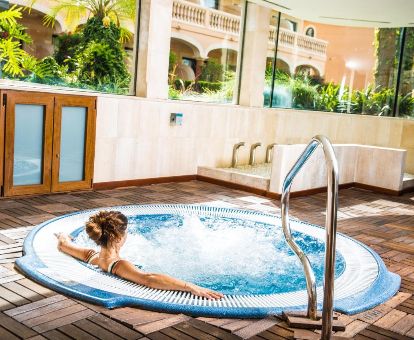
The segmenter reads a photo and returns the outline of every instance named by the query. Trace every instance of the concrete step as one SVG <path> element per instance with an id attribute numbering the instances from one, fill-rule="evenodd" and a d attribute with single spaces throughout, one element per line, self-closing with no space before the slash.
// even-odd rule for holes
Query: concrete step
<path id="1" fill-rule="evenodd" d="M 404 190 L 410 188 L 414 188 L 414 175 L 412 174 L 404 173 L 403 179 L 403 183 L 402 188 Z"/>

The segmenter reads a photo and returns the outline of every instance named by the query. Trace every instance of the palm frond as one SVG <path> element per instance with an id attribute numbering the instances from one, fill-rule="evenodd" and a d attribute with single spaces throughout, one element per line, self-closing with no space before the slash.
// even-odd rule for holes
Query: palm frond
<path id="1" fill-rule="evenodd" d="M 120 29 L 120 41 L 121 43 L 125 43 L 131 40 L 132 36 L 133 38 L 133 33 L 127 29 L 121 26 Z"/>
<path id="2" fill-rule="evenodd" d="M 27 54 L 25 51 L 20 48 L 20 41 L 15 41 L 11 38 L 7 39 L 0 40 L 0 61 L 5 61 L 3 67 L 3 71 L 13 76 L 23 76 L 24 74 L 21 65 L 21 61 L 23 57 Z"/>
<path id="3" fill-rule="evenodd" d="M 135 20 L 136 12 L 136 1 L 134 0 L 113 0 L 112 3 L 107 6 L 107 11 L 110 12 L 115 12 L 121 21 L 122 20 L 128 20 L 132 21 Z"/>
<path id="4" fill-rule="evenodd" d="M 0 25 L 4 25 L 3 24 L 12 26 L 12 25 L 16 24 L 16 20 L 22 18 L 22 7 L 18 7 L 14 4 L 9 10 L 0 12 Z"/>
<path id="5" fill-rule="evenodd" d="M 86 1 L 65 0 L 67 1 L 59 1 L 56 5 L 51 7 L 50 12 L 44 17 L 43 22 L 45 26 L 49 26 L 53 27 L 57 17 L 60 14 L 65 18 L 64 21 L 67 26 L 72 30 L 76 28 L 79 24 L 82 18 L 86 16 L 90 12 L 90 8 L 88 8 Z"/>

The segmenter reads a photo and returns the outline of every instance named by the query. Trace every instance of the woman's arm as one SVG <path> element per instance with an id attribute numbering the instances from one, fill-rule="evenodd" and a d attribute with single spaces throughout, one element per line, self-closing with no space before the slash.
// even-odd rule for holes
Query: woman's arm
<path id="1" fill-rule="evenodd" d="M 121 260 L 114 269 L 113 273 L 121 277 L 133 282 L 153 288 L 159 289 L 170 290 L 188 291 L 195 295 L 211 299 L 219 299 L 223 297 L 223 294 L 180 280 L 163 274 L 147 273 L 137 269 L 133 264 L 125 260 Z"/>
<path id="2" fill-rule="evenodd" d="M 83 248 L 75 245 L 71 242 L 71 238 L 68 235 L 61 233 L 57 234 L 55 234 L 58 240 L 58 249 L 63 252 L 82 261 L 86 261 L 93 251 L 93 249 Z"/>

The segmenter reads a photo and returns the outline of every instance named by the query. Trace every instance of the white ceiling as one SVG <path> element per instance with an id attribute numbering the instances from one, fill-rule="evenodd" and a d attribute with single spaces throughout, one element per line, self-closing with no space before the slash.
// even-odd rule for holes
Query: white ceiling
<path id="1" fill-rule="evenodd" d="M 349 26 L 380 27 L 414 27 L 414 0 L 257 0 L 254 2 L 259 2 L 283 13 L 302 19 L 329 24 Z"/>

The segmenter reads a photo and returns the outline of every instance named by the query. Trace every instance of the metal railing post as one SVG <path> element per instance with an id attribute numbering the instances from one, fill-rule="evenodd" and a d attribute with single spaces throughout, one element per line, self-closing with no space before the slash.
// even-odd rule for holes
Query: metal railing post
<path id="1" fill-rule="evenodd" d="M 338 201 L 338 186 L 339 176 L 337 160 L 331 142 L 324 136 L 318 135 L 312 138 L 312 139 L 291 169 L 284 180 L 282 193 L 281 204 L 282 226 L 286 241 L 299 258 L 303 266 L 305 274 L 308 297 L 307 317 L 314 320 L 317 318 L 317 297 L 315 276 L 307 257 L 292 237 L 289 220 L 289 203 L 290 191 L 293 180 L 298 173 L 320 144 L 323 149 L 326 161 L 328 186 L 328 191 L 326 215 L 326 239 L 325 262 L 324 294 L 322 320 L 322 328 L 321 339 L 330 339 L 332 332 L 333 310 L 334 280 L 337 215 Z"/>

